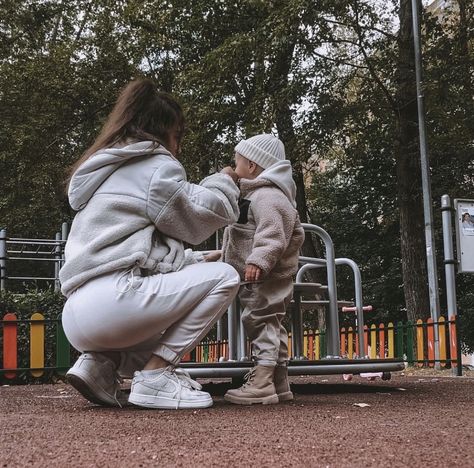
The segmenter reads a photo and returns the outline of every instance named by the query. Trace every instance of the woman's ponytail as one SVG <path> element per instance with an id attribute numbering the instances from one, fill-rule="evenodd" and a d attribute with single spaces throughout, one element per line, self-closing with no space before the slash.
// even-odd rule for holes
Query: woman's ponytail
<path id="1" fill-rule="evenodd" d="M 100 149 L 112 147 L 117 144 L 124 143 L 128 140 L 137 141 L 151 141 L 158 145 L 168 146 L 171 132 L 176 132 L 179 140 L 184 131 L 184 115 L 181 107 L 171 95 L 159 91 L 153 81 L 149 79 L 140 78 L 132 81 L 122 90 L 100 133 L 94 142 L 74 165 L 71 170 L 69 179 L 81 164 Z"/>

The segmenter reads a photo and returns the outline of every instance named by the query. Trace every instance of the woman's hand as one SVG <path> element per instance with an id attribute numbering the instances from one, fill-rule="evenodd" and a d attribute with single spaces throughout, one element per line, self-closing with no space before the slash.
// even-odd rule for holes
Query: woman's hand
<path id="1" fill-rule="evenodd" d="M 262 270 L 257 266 L 252 264 L 248 264 L 246 267 L 245 272 L 245 281 L 259 281 L 262 275 Z"/>
<path id="2" fill-rule="evenodd" d="M 214 250 L 204 255 L 204 260 L 207 262 L 212 262 L 219 261 L 222 255 L 222 250 Z"/>
<path id="3" fill-rule="evenodd" d="M 235 171 L 229 166 L 225 167 L 220 171 L 220 173 L 228 175 L 235 181 L 233 182 L 237 182 L 239 178 Z"/>

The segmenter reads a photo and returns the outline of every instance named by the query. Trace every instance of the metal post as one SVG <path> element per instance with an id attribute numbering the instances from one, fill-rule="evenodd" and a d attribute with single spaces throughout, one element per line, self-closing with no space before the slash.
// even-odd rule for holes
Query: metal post
<path id="1" fill-rule="evenodd" d="M 442 219 L 443 231 L 444 257 L 447 304 L 447 309 L 448 321 L 451 316 L 457 317 L 456 285 L 455 280 L 455 266 L 458 262 L 454 257 L 454 252 L 452 234 L 452 213 L 453 209 L 449 195 L 442 195 L 441 200 Z M 454 375 L 460 375 L 457 373 L 461 370 L 453 366 L 452 371 Z M 460 352 L 458 349 L 458 354 L 460 357 Z M 451 333 L 451 329 L 449 326 L 449 330 Z"/>
<path id="2" fill-rule="evenodd" d="M 54 291 L 56 292 L 60 290 L 59 273 L 59 271 L 61 267 L 62 253 L 61 240 L 61 234 L 62 233 L 58 232 L 55 235 L 55 239 L 57 243 L 54 250 L 55 251 L 54 274 L 55 281 L 54 282 Z"/>
<path id="3" fill-rule="evenodd" d="M 7 251 L 7 247 L 6 243 L 7 239 L 7 231 L 3 228 L 0 232 L 0 291 L 4 291 L 6 288 L 6 269 Z"/>
<path id="4" fill-rule="evenodd" d="M 238 351 L 238 347 L 237 345 L 238 341 L 237 332 L 237 305 L 235 298 L 230 305 L 227 313 L 228 315 L 228 338 L 229 360 L 237 360 Z"/>
<path id="5" fill-rule="evenodd" d="M 61 238 L 63 241 L 67 241 L 69 232 L 69 227 L 68 223 L 64 222 L 63 221 L 61 228 Z M 60 267 L 64 266 L 65 260 L 65 242 L 62 246 L 61 251 L 61 263 Z"/>
<path id="6" fill-rule="evenodd" d="M 424 100 L 422 84 L 422 67 L 421 50 L 420 29 L 418 17 L 419 0 L 411 0 L 412 9 L 415 62 L 418 114 L 420 153 L 421 159 L 421 175 L 422 179 L 426 250 L 429 290 L 430 308 L 431 316 L 434 322 L 439 322 L 439 301 L 437 272 L 434 239 L 432 227 L 433 222 L 431 188 L 429 166 L 429 160 L 427 148 L 425 123 Z M 439 356 L 439 338 L 438 327 L 435 327 L 435 341 L 434 345 L 435 357 L 435 368 L 440 369 Z"/>
<path id="7" fill-rule="evenodd" d="M 455 265 L 457 265 L 457 261 L 454 257 L 454 252 L 452 234 L 452 207 L 450 197 L 444 194 L 441 198 L 441 203 L 443 231 L 444 257 L 446 283 L 447 307 L 448 317 L 452 315 L 457 315 L 456 289 L 455 276 Z"/>
<path id="8" fill-rule="evenodd" d="M 244 326 L 241 317 L 242 311 L 240 302 L 237 297 L 237 309 L 239 337 L 239 360 L 247 360 L 248 356 L 247 355 L 247 345 L 246 334 Z"/>
<path id="9" fill-rule="evenodd" d="M 303 329 L 301 303 L 301 294 L 298 292 L 294 292 L 294 302 L 291 313 L 291 321 L 292 343 L 292 350 L 295 361 L 296 360 L 304 359 L 303 340 Z"/>

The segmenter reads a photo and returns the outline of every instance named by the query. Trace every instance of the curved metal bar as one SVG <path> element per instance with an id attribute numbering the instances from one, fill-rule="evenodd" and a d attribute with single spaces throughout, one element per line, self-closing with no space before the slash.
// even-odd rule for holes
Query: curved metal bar
<path id="1" fill-rule="evenodd" d="M 362 283 L 360 270 L 357 264 L 352 259 L 346 258 L 335 258 L 335 265 L 348 265 L 352 270 L 354 277 L 355 302 L 357 318 L 359 348 L 358 352 L 360 357 L 364 357 L 364 332 L 363 328 L 364 324 L 363 299 L 362 290 Z M 318 268 L 326 267 L 327 263 L 326 259 L 317 259 L 318 261 L 312 264 L 307 263 L 300 268 L 297 274 L 296 281 L 298 282 L 302 282 L 303 274 L 307 271 Z"/>
<path id="2" fill-rule="evenodd" d="M 302 226 L 306 232 L 314 233 L 320 237 L 324 244 L 326 252 L 327 270 L 327 279 L 329 306 L 329 310 L 327 327 L 328 331 L 328 356 L 339 356 L 339 348 L 340 344 L 339 331 L 339 321 L 337 305 L 337 290 L 336 281 L 335 258 L 334 246 L 331 238 L 325 230 L 318 226 L 311 224 L 304 223 Z"/>

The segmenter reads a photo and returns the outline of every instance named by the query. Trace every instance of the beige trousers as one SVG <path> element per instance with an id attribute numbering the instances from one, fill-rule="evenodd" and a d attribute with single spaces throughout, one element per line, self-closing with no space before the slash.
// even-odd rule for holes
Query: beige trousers
<path id="1" fill-rule="evenodd" d="M 268 279 L 260 283 L 242 285 L 239 291 L 239 298 L 243 309 L 242 318 L 245 330 L 252 343 L 252 354 L 258 363 L 264 365 L 274 365 L 286 362 L 288 358 L 288 337 L 286 329 L 282 326 L 282 322 L 293 295 L 293 282 L 291 277 L 282 279 Z"/>

